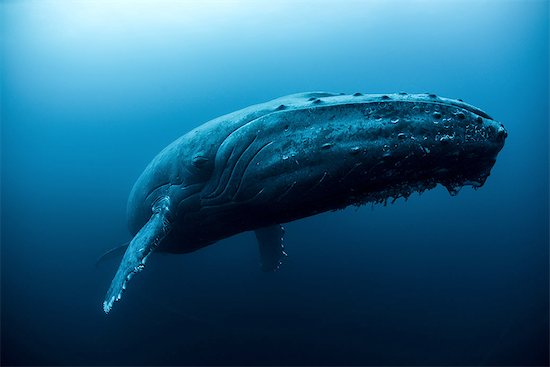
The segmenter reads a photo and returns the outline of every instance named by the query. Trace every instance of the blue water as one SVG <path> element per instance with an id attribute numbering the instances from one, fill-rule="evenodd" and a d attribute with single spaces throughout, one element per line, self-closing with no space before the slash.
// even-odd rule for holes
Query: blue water
<path id="1" fill-rule="evenodd" d="M 548 364 L 549 171 L 548 148 L 549 124 L 548 54 L 549 1 L 422 1 L 189 2 L 163 1 L 4 1 L 0 4 L 2 48 L 1 81 L 1 364 L 27 365 L 78 364 L 210 365 L 214 364 L 375 365 L 543 365 Z M 103 297 L 117 266 L 113 260 L 96 269 L 93 264 L 101 252 L 129 240 L 125 216 L 126 200 L 133 182 L 156 153 L 183 133 L 211 118 L 286 94 L 313 90 L 354 93 L 431 92 L 472 103 L 504 123 L 510 135 L 485 186 L 476 191 L 466 187 L 454 198 L 442 187 L 392 204 L 327 213 L 285 225 L 288 259 L 278 273 L 260 273 L 257 247 L 252 233 L 241 234 L 192 254 L 153 256 L 108 316 L 102 312 Z"/>

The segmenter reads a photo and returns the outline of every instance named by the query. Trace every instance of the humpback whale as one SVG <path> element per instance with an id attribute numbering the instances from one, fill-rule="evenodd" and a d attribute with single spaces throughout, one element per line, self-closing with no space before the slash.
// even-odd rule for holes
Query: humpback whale
<path id="1" fill-rule="evenodd" d="M 131 277 L 142 270 L 147 259 L 153 251 L 188 253 L 244 231 L 255 231 L 258 242 L 262 269 L 267 271 L 277 269 L 284 257 L 282 224 L 319 213 L 367 203 L 381 203 L 427 190 L 441 183 L 454 196 L 463 185 L 481 187 L 489 175 L 507 136 L 506 128 L 483 111 L 460 100 L 443 98 L 433 94 L 354 94 L 311 92 L 291 95 L 253 106 L 216 118 L 197 127 L 170 144 L 153 159 L 135 183 L 128 199 L 128 225 L 133 238 L 128 246 L 104 299 L 103 308 L 107 314 L 121 295 Z"/>

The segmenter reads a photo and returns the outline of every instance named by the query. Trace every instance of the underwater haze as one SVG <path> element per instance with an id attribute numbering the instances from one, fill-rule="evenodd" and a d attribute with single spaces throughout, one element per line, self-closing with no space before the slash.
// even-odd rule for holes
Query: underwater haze
<path id="1" fill-rule="evenodd" d="M 1 67 L 1 365 L 549 365 L 549 1 L 536 1 L 129 1 L 4 1 L 0 2 Z M 452 197 L 443 186 L 387 205 L 370 205 L 326 213 L 285 224 L 285 250 L 289 255 L 278 272 L 262 273 L 254 233 L 243 233 L 186 255 L 154 254 L 110 313 L 104 314 L 101 303 L 121 258 L 109 259 L 96 267 L 96 259 L 106 251 L 129 240 L 125 204 L 134 182 L 153 157 L 165 146 L 201 123 L 247 106 L 292 93 L 318 90 L 351 93 L 430 92 L 471 103 L 504 124 L 509 136 L 485 185 L 476 191 L 468 186 Z"/>

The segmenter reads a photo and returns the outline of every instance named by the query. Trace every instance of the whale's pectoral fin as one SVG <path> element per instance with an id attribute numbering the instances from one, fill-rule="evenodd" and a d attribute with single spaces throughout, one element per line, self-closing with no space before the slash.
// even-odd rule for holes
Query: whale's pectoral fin
<path id="1" fill-rule="evenodd" d="M 131 241 L 125 253 L 118 269 L 107 292 L 103 306 L 105 313 L 110 311 L 115 301 L 118 301 L 121 297 L 123 290 L 125 290 L 127 281 L 129 281 L 134 274 L 143 270 L 146 259 L 166 236 L 169 232 L 171 228 L 169 220 L 169 198 L 164 198 L 159 200 L 153 209 L 153 214 L 149 220 L 140 230 Z"/>
<path id="2" fill-rule="evenodd" d="M 264 271 L 274 271 L 278 269 L 282 262 L 282 259 L 287 256 L 284 250 L 283 240 L 284 238 L 284 228 L 279 224 L 272 226 L 261 228 L 255 230 L 256 237 L 258 241 L 261 261 L 261 269 Z"/>

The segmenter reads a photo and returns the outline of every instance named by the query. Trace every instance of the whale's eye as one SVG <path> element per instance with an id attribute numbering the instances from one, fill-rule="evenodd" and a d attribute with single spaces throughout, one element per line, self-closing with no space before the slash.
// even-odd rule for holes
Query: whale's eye
<path id="1" fill-rule="evenodd" d="M 192 163 L 196 168 L 200 168 L 204 167 L 209 160 L 209 159 L 203 156 L 199 155 L 198 155 L 193 158 Z"/>

